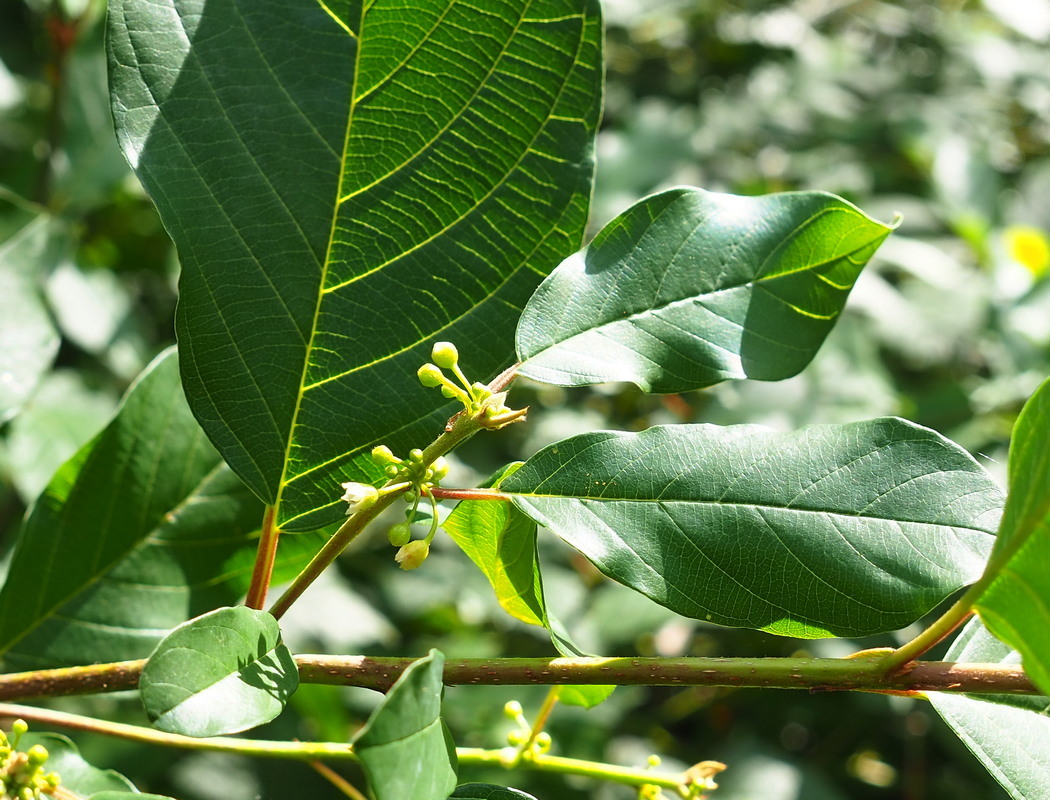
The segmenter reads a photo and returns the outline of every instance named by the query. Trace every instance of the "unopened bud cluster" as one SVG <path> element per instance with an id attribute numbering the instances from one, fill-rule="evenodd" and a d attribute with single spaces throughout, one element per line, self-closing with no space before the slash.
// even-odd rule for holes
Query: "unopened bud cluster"
<path id="1" fill-rule="evenodd" d="M 0 800 L 40 800 L 43 796 L 53 797 L 60 782 L 59 776 L 52 772 L 44 772 L 44 766 L 49 756 L 47 749 L 41 745 L 34 745 L 24 752 L 17 750 L 19 742 L 28 729 L 28 725 L 24 720 L 18 719 L 13 723 L 10 736 L 0 731 Z"/>
<path id="2" fill-rule="evenodd" d="M 451 342 L 436 342 L 432 349 L 432 361 L 421 366 L 416 375 L 424 387 L 439 387 L 444 397 L 460 400 L 468 414 L 477 415 L 483 428 L 496 429 L 524 419 L 527 409 L 511 409 L 506 406 L 506 392 L 494 392 L 485 384 L 469 381 L 459 366 L 459 356 L 457 348 Z M 451 370 L 455 381 L 446 376 L 443 370 Z"/>

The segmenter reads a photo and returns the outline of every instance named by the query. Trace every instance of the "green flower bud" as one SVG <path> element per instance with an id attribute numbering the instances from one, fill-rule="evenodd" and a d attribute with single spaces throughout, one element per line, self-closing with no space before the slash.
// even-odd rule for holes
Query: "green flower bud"
<path id="1" fill-rule="evenodd" d="M 434 344 L 432 351 L 432 356 L 434 363 L 440 367 L 451 369 L 458 363 L 459 356 L 457 348 L 450 342 L 441 341 Z"/>
<path id="2" fill-rule="evenodd" d="M 391 545 L 399 548 L 408 544 L 411 539 L 411 527 L 407 522 L 403 522 L 392 525 L 388 532 L 388 540 Z"/>
<path id="3" fill-rule="evenodd" d="M 398 552 L 395 556 L 395 560 L 403 570 L 412 570 L 418 568 L 425 561 L 429 554 L 429 544 L 423 540 L 416 540 L 408 543 L 400 548 Z"/>
<path id="4" fill-rule="evenodd" d="M 435 482 L 439 482 L 447 476 L 449 471 L 449 462 L 443 457 L 440 456 L 434 460 L 431 468 L 432 472 L 431 479 Z"/>
<path id="5" fill-rule="evenodd" d="M 382 445 L 378 445 L 372 449 L 371 456 L 373 463 L 378 466 L 382 466 L 395 464 L 399 464 L 400 460 L 396 458 L 388 446 Z"/>
<path id="6" fill-rule="evenodd" d="M 445 380 L 445 376 L 437 366 L 431 363 L 426 363 L 417 370 L 417 376 L 421 384 L 426 387 L 442 386 Z"/>
<path id="7" fill-rule="evenodd" d="M 29 765 L 33 767 L 38 767 L 46 762 L 49 756 L 47 749 L 43 746 L 38 744 L 31 747 L 26 753 Z"/>
<path id="8" fill-rule="evenodd" d="M 441 394 L 445 397 L 450 399 L 459 398 L 460 394 L 455 388 L 443 384 L 441 387 Z"/>
<path id="9" fill-rule="evenodd" d="M 504 707 L 504 714 L 511 719 L 516 719 L 523 714 L 523 708 L 519 701 L 513 700 L 506 703 Z"/>
<path id="10" fill-rule="evenodd" d="M 392 478 L 396 477 L 400 473 L 400 469 L 397 465 L 393 464 L 388 464 L 384 469 L 384 473 L 388 478 Z"/>
<path id="11" fill-rule="evenodd" d="M 409 460 L 417 464 L 421 464 L 423 460 L 423 450 L 415 448 L 410 451 L 409 456 Z"/>

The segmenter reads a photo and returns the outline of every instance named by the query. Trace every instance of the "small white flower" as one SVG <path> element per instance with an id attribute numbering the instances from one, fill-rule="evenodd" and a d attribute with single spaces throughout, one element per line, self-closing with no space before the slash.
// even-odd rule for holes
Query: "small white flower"
<path id="1" fill-rule="evenodd" d="M 369 508 L 379 499 L 378 490 L 373 486 L 355 482 L 345 482 L 340 485 L 345 489 L 345 494 L 340 498 L 348 503 L 347 516 Z"/>
<path id="2" fill-rule="evenodd" d="M 429 554 L 429 543 L 424 540 L 414 540 L 403 546 L 399 550 L 395 555 L 395 560 L 402 570 L 412 570 L 417 568 L 425 561 Z"/>

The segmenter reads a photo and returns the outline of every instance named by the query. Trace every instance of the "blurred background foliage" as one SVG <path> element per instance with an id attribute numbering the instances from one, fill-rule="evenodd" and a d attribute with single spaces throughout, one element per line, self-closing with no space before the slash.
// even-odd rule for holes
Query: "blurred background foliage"
<path id="1" fill-rule="evenodd" d="M 529 425 L 469 443 L 446 485 L 465 485 L 563 435 L 601 427 L 636 429 L 665 422 L 752 422 L 783 428 L 896 414 L 935 428 L 965 446 L 1002 480 L 1010 425 L 1024 400 L 1050 369 L 1050 0 L 606 0 L 608 77 L 605 119 L 599 140 L 594 230 L 647 192 L 682 183 L 738 194 L 817 188 L 843 195 L 882 220 L 903 219 L 858 284 L 841 321 L 808 371 L 789 382 L 727 384 L 702 393 L 651 398 L 623 385 L 571 391 L 523 385 L 515 391 L 533 407 Z M 96 0 L 6 0 L 0 11 L 0 327 L 4 370 L 23 347 L 53 363 L 40 375 L 16 366 L 0 389 L 0 533 L 7 548 L 23 514 L 57 467 L 100 428 L 137 372 L 171 340 L 178 265 L 164 230 L 116 148 L 109 117 L 102 35 L 104 4 Z M 671 766 L 718 758 L 730 765 L 715 796 L 723 800 L 980 799 L 1006 796 L 924 703 L 899 697 L 632 687 L 592 711 L 562 708 L 550 724 L 557 753 L 641 765 L 655 751 Z M 502 614 L 477 569 L 440 538 L 425 569 L 407 576 L 395 568 L 381 532 L 346 556 L 285 619 L 293 651 L 417 655 L 437 646 L 449 656 L 550 655 L 547 638 Z M 601 577 L 583 559 L 541 536 L 546 586 L 554 608 L 585 649 L 611 655 L 841 655 L 863 647 L 899 643 L 916 631 L 861 641 L 801 642 L 683 620 Z M 126 772 L 142 789 L 194 800 L 341 796 L 305 766 L 149 750 L 89 736 L 76 737 L 88 760 Z M 363 690 L 304 685 L 288 712 L 257 735 L 346 740 L 378 698 Z M 535 711 L 544 690 L 462 687 L 447 691 L 447 719 L 462 746 L 499 746 L 510 725 L 500 708 L 510 698 Z M 622 788 L 541 776 L 468 770 L 463 779 L 511 783 L 543 799 L 630 798 Z M 133 698 L 110 697 L 57 701 L 57 707 L 142 722 Z M 4 325 L 14 303 L 33 324 Z"/>

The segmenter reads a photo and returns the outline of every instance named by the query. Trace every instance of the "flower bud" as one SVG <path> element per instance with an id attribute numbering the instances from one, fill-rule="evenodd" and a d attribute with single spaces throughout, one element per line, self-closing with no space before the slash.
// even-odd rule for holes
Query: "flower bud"
<path id="1" fill-rule="evenodd" d="M 401 522 L 391 526 L 388 532 L 388 540 L 391 545 L 399 548 L 408 544 L 411 539 L 411 526 L 406 522 Z"/>
<path id="2" fill-rule="evenodd" d="M 429 544 L 424 540 L 416 540 L 408 543 L 401 547 L 395 556 L 395 560 L 403 570 L 412 570 L 417 568 L 425 561 L 429 554 Z"/>
<path id="3" fill-rule="evenodd" d="M 409 460 L 417 464 L 421 464 L 423 460 L 423 452 L 420 448 L 415 448 L 410 451 L 409 456 Z"/>
<path id="4" fill-rule="evenodd" d="M 378 445 L 371 450 L 371 458 L 374 464 L 378 466 L 383 466 L 395 464 L 399 464 L 400 460 L 395 457 L 390 448 L 384 445 Z"/>
<path id="5" fill-rule="evenodd" d="M 34 767 L 38 767 L 46 762 L 49 756 L 47 749 L 43 746 L 38 744 L 31 747 L 26 753 L 30 765 Z"/>
<path id="6" fill-rule="evenodd" d="M 394 478 L 400 473 L 400 469 L 397 465 L 393 464 L 388 464 L 384 469 L 384 474 L 389 478 Z"/>
<path id="7" fill-rule="evenodd" d="M 454 367 L 458 362 L 459 357 L 457 348 L 450 342 L 441 341 L 434 344 L 432 351 L 432 357 L 434 362 L 437 366 L 450 369 Z"/>
<path id="8" fill-rule="evenodd" d="M 421 384 L 426 387 L 432 387 L 444 385 L 445 376 L 437 366 L 431 363 L 426 363 L 417 370 L 417 376 Z"/>
<path id="9" fill-rule="evenodd" d="M 443 457 L 440 456 L 434 460 L 431 469 L 431 478 L 435 483 L 439 482 L 447 476 L 449 471 L 449 462 Z"/>

